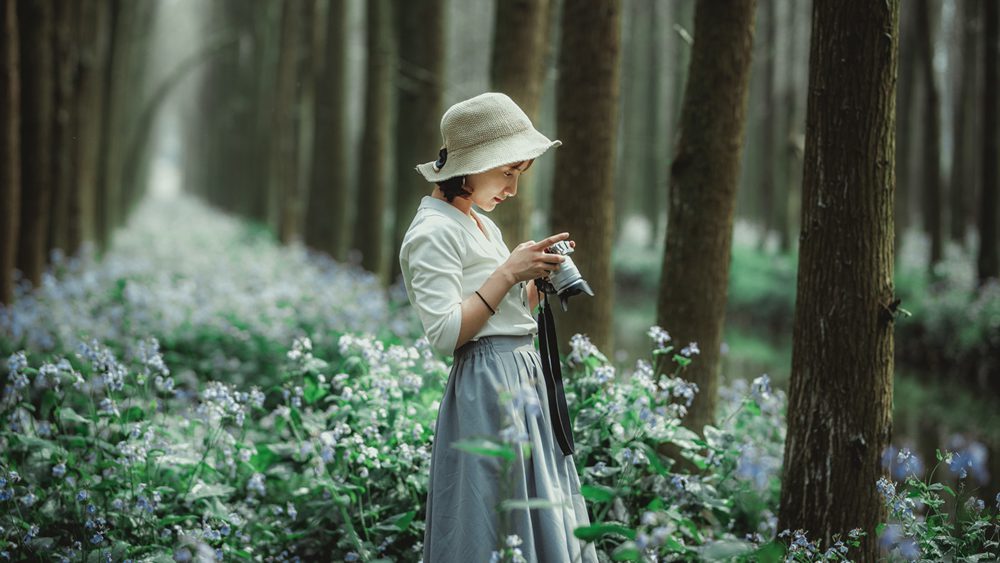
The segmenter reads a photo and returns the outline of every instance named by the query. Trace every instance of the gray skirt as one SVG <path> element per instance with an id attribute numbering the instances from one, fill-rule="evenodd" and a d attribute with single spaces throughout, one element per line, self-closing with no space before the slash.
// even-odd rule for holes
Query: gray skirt
<path id="1" fill-rule="evenodd" d="M 519 546 L 528 562 L 548 563 L 575 562 L 598 563 L 594 544 L 585 544 L 573 535 L 573 528 L 591 525 L 572 454 L 564 455 L 555 440 L 540 357 L 534 346 L 532 335 L 518 336 L 484 336 L 457 349 L 436 420 L 426 506 L 423 563 L 490 562 L 491 552 L 505 544 L 508 536 L 517 534 L 522 542 Z M 505 473 L 503 458 L 481 456 L 451 447 L 452 442 L 486 436 L 497 441 L 504 428 L 531 446 L 528 455 L 518 452 Z M 559 507 L 517 508 L 500 513 L 496 506 L 504 499 L 537 499 L 563 504 Z M 518 395 L 515 400 L 501 402 L 501 390 Z"/>

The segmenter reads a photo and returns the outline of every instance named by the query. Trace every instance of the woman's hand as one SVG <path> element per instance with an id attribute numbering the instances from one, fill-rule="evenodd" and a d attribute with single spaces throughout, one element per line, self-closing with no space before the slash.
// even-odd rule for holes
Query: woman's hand
<path id="1" fill-rule="evenodd" d="M 515 283 L 547 276 L 559 266 L 565 259 L 562 255 L 544 252 L 546 248 L 557 242 L 568 238 L 569 232 L 564 232 L 549 237 L 539 242 L 527 241 L 520 244 L 513 250 L 505 263 L 501 266 Z M 570 240 L 570 245 L 575 247 L 575 243 Z"/>

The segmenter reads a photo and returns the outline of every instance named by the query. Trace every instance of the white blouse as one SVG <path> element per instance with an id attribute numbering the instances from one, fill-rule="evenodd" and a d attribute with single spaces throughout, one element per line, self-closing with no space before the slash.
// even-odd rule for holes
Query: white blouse
<path id="1" fill-rule="evenodd" d="M 489 236 L 480 229 L 475 220 L 447 202 L 428 196 L 424 196 L 401 244 L 399 259 L 405 286 L 410 303 L 416 310 L 431 346 L 443 355 L 450 356 L 455 350 L 461 326 L 461 302 L 474 293 L 510 254 L 495 223 L 483 214 L 473 212 L 483 224 Z M 537 333 L 537 324 L 529 309 L 526 282 L 514 284 L 498 306 L 490 302 L 496 312 L 471 340 L 490 335 L 521 335 Z"/>

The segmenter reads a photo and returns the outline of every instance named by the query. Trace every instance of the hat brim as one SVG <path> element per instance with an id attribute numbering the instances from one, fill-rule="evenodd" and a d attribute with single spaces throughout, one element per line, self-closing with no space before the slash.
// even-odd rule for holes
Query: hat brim
<path id="1" fill-rule="evenodd" d="M 420 164 L 415 167 L 428 182 L 440 182 L 453 177 L 483 172 L 503 165 L 537 158 L 550 149 L 562 145 L 560 140 L 551 140 L 536 130 L 530 129 L 519 134 L 500 138 L 460 151 L 449 152 L 445 164 L 440 171 L 435 171 L 433 166 L 436 161 Z"/>

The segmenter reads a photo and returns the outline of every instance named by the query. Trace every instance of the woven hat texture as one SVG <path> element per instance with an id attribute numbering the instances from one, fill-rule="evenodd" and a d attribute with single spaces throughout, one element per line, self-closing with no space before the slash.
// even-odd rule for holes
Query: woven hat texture
<path id="1" fill-rule="evenodd" d="M 441 122 L 441 133 L 444 145 L 438 160 L 417 165 L 416 169 L 430 182 L 438 182 L 452 177 L 478 173 L 503 165 L 536 158 L 549 149 L 563 144 L 558 140 L 551 140 L 534 128 L 525 112 L 505 93 L 487 92 L 455 104 L 444 113 Z"/>

